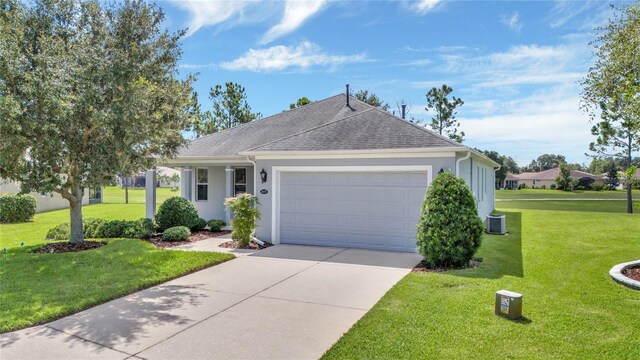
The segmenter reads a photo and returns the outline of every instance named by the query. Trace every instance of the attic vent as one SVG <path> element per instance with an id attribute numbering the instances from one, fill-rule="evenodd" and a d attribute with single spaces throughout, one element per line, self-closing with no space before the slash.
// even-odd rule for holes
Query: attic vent
<path id="1" fill-rule="evenodd" d="M 486 222 L 486 229 L 487 233 L 493 234 L 506 235 L 506 219 L 505 215 L 488 215 Z"/>

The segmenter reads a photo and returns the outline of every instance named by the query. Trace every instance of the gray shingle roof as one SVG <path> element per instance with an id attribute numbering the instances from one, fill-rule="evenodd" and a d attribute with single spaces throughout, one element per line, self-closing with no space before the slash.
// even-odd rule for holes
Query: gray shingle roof
<path id="1" fill-rule="evenodd" d="M 350 107 L 345 106 L 345 95 L 337 95 L 301 107 L 193 140 L 179 152 L 178 157 L 232 157 L 247 151 L 311 151 L 334 150 L 399 149 L 406 148 L 465 147 L 457 142 L 441 136 L 351 97 Z"/>

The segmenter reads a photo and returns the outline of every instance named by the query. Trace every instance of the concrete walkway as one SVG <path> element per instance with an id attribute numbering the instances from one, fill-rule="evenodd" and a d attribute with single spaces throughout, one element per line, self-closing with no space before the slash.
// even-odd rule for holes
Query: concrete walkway
<path id="1" fill-rule="evenodd" d="M 0 335 L 1 359 L 137 359 L 314 359 L 319 357 L 420 260 L 419 255 L 336 248 L 278 245 L 127 296 L 45 325 Z"/>

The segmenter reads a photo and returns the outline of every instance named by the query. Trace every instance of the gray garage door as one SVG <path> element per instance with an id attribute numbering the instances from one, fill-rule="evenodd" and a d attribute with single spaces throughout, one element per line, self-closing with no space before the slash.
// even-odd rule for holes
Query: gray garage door
<path id="1" fill-rule="evenodd" d="M 423 172 L 282 172 L 280 184 L 280 243 L 362 248 L 395 251 L 415 252 L 416 248 L 415 242 L 416 226 L 428 180 L 427 173 Z"/>

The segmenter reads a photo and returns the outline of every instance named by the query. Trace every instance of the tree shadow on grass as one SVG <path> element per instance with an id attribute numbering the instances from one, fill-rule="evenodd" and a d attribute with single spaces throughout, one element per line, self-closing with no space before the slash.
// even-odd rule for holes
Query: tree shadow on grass
<path id="1" fill-rule="evenodd" d="M 522 251 L 522 215 L 520 212 L 510 211 L 506 212 L 502 211 L 499 213 L 506 215 L 507 235 L 493 235 L 485 234 L 481 247 L 476 256 L 483 259 L 478 268 L 454 271 L 450 272 L 451 275 L 470 278 L 487 278 L 491 279 L 506 276 L 524 277 Z"/>

